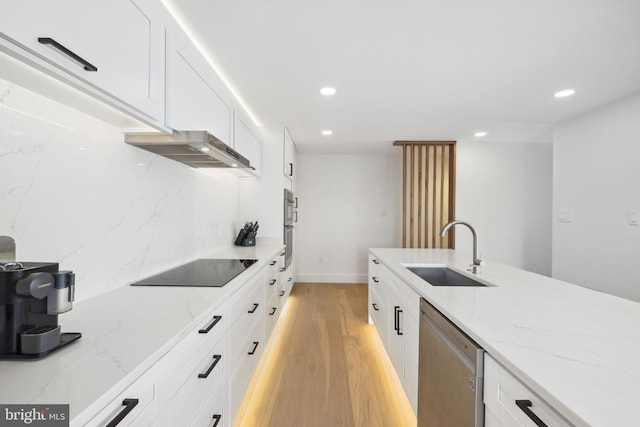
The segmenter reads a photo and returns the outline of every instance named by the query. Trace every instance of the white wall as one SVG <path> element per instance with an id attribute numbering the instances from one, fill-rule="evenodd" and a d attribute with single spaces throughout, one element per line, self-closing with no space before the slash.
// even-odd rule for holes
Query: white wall
<path id="1" fill-rule="evenodd" d="M 9 235 L 16 239 L 18 261 L 60 262 L 60 268 L 76 272 L 76 298 L 81 300 L 210 253 L 214 250 L 232 245 L 238 226 L 238 178 L 220 170 L 210 175 L 128 145 L 119 129 L 0 79 L 0 235 Z"/>
<path id="2" fill-rule="evenodd" d="M 299 199 L 299 220 L 296 226 L 296 282 L 366 282 L 368 247 L 400 247 L 401 241 L 401 183 L 398 179 L 401 175 L 401 161 L 399 155 L 324 155 L 297 153 L 297 195 Z"/>
<path id="3" fill-rule="evenodd" d="M 297 184 L 300 201 L 296 257 L 297 281 L 330 282 L 366 282 L 367 266 L 367 249 L 371 247 L 401 247 L 401 206 L 402 202 L 401 157 L 399 149 L 396 155 L 328 155 L 298 154 L 299 173 Z M 469 221 L 478 231 L 481 255 L 489 262 L 497 261 L 546 275 L 551 273 L 551 228 L 552 144 L 519 143 L 463 142 L 457 144 L 457 218 Z M 472 244 L 470 231 L 459 227 L 456 232 L 456 249 L 471 254 Z"/>
<path id="4" fill-rule="evenodd" d="M 628 224 L 629 209 L 640 210 L 640 92 L 636 94 L 559 124 L 554 128 L 553 277 L 640 302 L 640 270 L 637 265 L 640 258 L 640 227 Z M 572 222 L 558 222 L 559 215 L 567 212 L 571 213 Z"/>
<path id="5" fill-rule="evenodd" d="M 471 141 L 457 143 L 457 171 L 456 218 L 470 222 L 478 232 L 480 257 L 488 262 L 492 260 L 545 275 L 551 275 L 551 253 L 552 159 L 552 143 L 520 143 Z M 471 233 L 465 227 L 456 226 L 456 250 L 468 252 L 471 263 L 472 244 Z"/>

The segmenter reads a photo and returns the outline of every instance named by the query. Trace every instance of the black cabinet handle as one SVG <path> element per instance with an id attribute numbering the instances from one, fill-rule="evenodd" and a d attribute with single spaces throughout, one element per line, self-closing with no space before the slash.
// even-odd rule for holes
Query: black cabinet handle
<path id="1" fill-rule="evenodd" d="M 376 277 L 372 276 L 372 280 L 376 283 L 379 283 L 379 279 Z"/>
<path id="2" fill-rule="evenodd" d="M 250 314 L 254 314 L 257 309 L 259 305 L 258 303 L 254 303 L 252 309 L 247 312 Z"/>
<path id="3" fill-rule="evenodd" d="M 204 373 L 199 373 L 197 378 L 201 378 L 206 379 L 210 374 L 221 359 L 221 355 L 214 354 L 213 357 L 214 361 L 213 362 Z"/>
<path id="4" fill-rule="evenodd" d="M 374 264 L 379 264 L 379 261 L 375 259 L 372 260 Z"/>
<path id="5" fill-rule="evenodd" d="M 253 349 L 247 353 L 249 354 L 247 355 L 251 355 L 255 354 L 256 351 L 259 344 L 259 342 L 255 342 L 254 340 L 253 345 Z"/>
<path id="6" fill-rule="evenodd" d="M 298 197 L 294 197 L 295 202 L 294 207 L 295 208 L 297 209 L 298 207 Z"/>
<path id="7" fill-rule="evenodd" d="M 106 427 L 114 427 L 118 425 L 139 403 L 139 399 L 123 399 L 122 405 L 126 407 L 120 412 L 108 423 Z"/>
<path id="8" fill-rule="evenodd" d="M 287 281 L 290 282 L 292 281 L 292 277 L 289 277 Z"/>
<path id="9" fill-rule="evenodd" d="M 86 71 L 96 72 L 98 69 L 93 65 L 64 46 L 59 43 L 53 39 L 48 37 L 39 37 L 38 42 L 45 45 L 50 45 L 72 59 L 80 64 L 84 69 Z"/>
<path id="10" fill-rule="evenodd" d="M 268 265 L 273 266 L 278 262 L 274 260 L 275 261 L 273 261 Z"/>
<path id="11" fill-rule="evenodd" d="M 372 307 L 373 307 L 375 311 L 379 311 L 379 310 L 376 304 L 374 303 L 372 303 Z"/>
<path id="12" fill-rule="evenodd" d="M 404 312 L 400 308 L 400 306 L 395 306 L 394 309 L 394 328 L 396 331 L 398 336 L 399 335 L 403 335 L 402 331 L 400 329 L 400 313 Z"/>
<path id="13" fill-rule="evenodd" d="M 530 408 L 532 406 L 532 402 L 529 400 L 515 400 L 516 405 L 539 427 L 547 427 L 547 424 L 542 421 Z"/>
<path id="14" fill-rule="evenodd" d="M 281 269 L 278 271 L 283 272 L 287 269 L 283 268 L 279 268 Z"/>
<path id="15" fill-rule="evenodd" d="M 294 222 L 296 222 L 297 224 L 298 220 L 298 212 L 296 211 L 294 211 Z"/>
<path id="16" fill-rule="evenodd" d="M 217 427 L 222 417 L 222 415 L 220 414 L 216 414 L 212 416 L 215 421 L 214 424 L 213 423 L 212 427 Z"/>
<path id="17" fill-rule="evenodd" d="M 282 296 L 284 296 L 285 292 L 284 290 L 282 291 L 281 291 L 279 295 Z"/>
<path id="18" fill-rule="evenodd" d="M 272 311 L 268 314 L 272 316 L 273 315 L 274 315 L 277 309 L 276 307 L 272 307 Z"/>
<path id="19" fill-rule="evenodd" d="M 290 167 L 289 176 L 293 176 L 293 163 L 289 163 L 289 169 Z"/>
<path id="20" fill-rule="evenodd" d="M 276 282 L 277 281 L 276 279 L 272 279 L 272 280 L 269 284 L 269 286 L 273 286 Z"/>
<path id="21" fill-rule="evenodd" d="M 204 328 L 199 330 L 198 332 L 202 334 L 205 334 L 209 332 L 222 318 L 222 316 L 216 315 L 215 315 L 212 322 Z"/>

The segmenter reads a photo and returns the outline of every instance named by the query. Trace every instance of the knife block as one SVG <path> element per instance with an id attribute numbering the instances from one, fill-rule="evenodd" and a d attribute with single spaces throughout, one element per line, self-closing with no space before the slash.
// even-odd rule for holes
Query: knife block
<path id="1" fill-rule="evenodd" d="M 241 230 L 238 235 L 236 239 L 235 244 L 237 246 L 255 246 L 256 244 L 256 234 L 255 232 L 251 232 L 247 233 L 243 230 Z"/>

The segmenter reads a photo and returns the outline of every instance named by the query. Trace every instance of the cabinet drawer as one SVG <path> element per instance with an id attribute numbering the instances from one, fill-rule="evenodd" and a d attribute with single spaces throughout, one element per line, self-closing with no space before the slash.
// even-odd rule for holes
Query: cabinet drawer
<path id="1" fill-rule="evenodd" d="M 379 296 L 376 290 L 371 286 L 369 286 L 369 293 L 368 297 L 369 303 L 369 314 L 383 342 L 386 340 L 386 312 L 387 308 L 385 303 L 383 299 Z"/>
<path id="2" fill-rule="evenodd" d="M 121 427 L 132 425 L 148 425 L 155 416 L 155 386 L 154 382 L 155 378 L 155 371 L 153 368 L 144 374 L 131 385 L 126 390 L 113 400 L 85 425 L 91 427 L 102 427 L 117 419 L 121 420 L 117 425 Z"/>
<path id="3" fill-rule="evenodd" d="M 264 296 L 263 286 L 264 270 L 258 273 L 233 296 L 233 300 L 230 306 L 230 322 L 235 325 L 239 321 L 244 321 L 252 317 L 251 315 L 263 306 Z"/>
<path id="4" fill-rule="evenodd" d="M 200 409 L 204 401 L 202 396 L 206 396 L 213 389 L 223 384 L 225 358 L 223 344 L 225 340 L 220 340 L 212 347 L 207 351 L 205 355 L 194 363 L 184 369 L 190 371 L 187 379 L 180 392 L 181 404 L 181 411 L 185 416 L 185 422 L 190 417 L 195 415 Z"/>
<path id="5" fill-rule="evenodd" d="M 535 427 L 536 423 L 532 420 L 532 416 L 537 417 L 548 426 L 570 426 L 571 424 L 549 405 L 492 358 L 485 352 L 484 363 L 485 374 L 484 385 L 484 394 L 485 412 L 488 412 L 486 427 L 501 426 L 516 426 Z M 520 403 L 521 407 L 516 402 Z M 530 416 L 525 411 L 529 412 Z"/>
<path id="6" fill-rule="evenodd" d="M 278 278 L 277 277 L 277 275 L 281 266 L 280 264 L 280 260 L 281 258 L 279 254 L 278 256 L 274 257 L 269 263 L 267 267 L 267 276 L 271 278 L 272 277 Z"/>
<path id="7" fill-rule="evenodd" d="M 223 427 L 225 423 L 224 402 L 224 384 L 219 384 L 210 394 L 207 398 L 204 404 L 190 425 L 190 427 Z"/>
<path id="8" fill-rule="evenodd" d="M 251 356 L 255 356 L 253 358 L 261 352 L 264 346 L 264 312 L 260 312 L 255 322 L 241 324 L 237 323 L 232 329 L 230 337 L 232 344 L 230 354 L 231 372 L 234 372 L 241 365 L 241 361 Z"/>
<path id="9" fill-rule="evenodd" d="M 278 278 L 277 273 L 271 276 L 267 276 L 265 281 L 264 288 L 264 297 L 265 303 L 269 304 L 272 299 L 277 301 L 278 287 Z"/>

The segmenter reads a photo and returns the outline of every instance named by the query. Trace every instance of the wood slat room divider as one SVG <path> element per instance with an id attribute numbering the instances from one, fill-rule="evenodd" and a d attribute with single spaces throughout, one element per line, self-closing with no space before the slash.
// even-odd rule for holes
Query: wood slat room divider
<path id="1" fill-rule="evenodd" d="M 403 248 L 454 248 L 455 236 L 452 228 L 443 239 L 439 235 L 443 225 L 455 218 L 455 153 L 456 145 L 455 141 L 396 141 L 393 146 L 403 146 Z"/>

